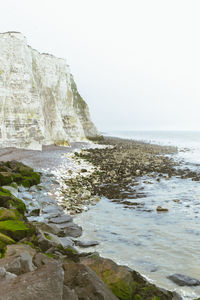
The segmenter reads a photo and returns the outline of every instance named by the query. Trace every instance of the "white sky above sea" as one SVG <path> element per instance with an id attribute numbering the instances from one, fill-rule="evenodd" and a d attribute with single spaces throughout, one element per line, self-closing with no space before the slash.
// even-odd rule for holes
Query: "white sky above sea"
<path id="1" fill-rule="evenodd" d="M 66 59 L 71 68 L 80 93 L 89 105 L 92 118 L 99 130 L 200 130 L 200 28 L 200 0 L 194 0 L 57 0 L 8 0 L 0 2 L 0 31 L 20 31 L 26 36 L 30 45 L 41 52 L 47 52 Z"/>

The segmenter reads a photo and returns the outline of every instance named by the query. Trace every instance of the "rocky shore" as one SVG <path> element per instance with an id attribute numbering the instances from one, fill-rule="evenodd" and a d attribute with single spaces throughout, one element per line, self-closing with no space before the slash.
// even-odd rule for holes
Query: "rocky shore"
<path id="1" fill-rule="evenodd" d="M 152 176 L 158 180 L 167 180 L 170 176 L 191 177 L 196 181 L 199 175 L 182 169 L 165 154 L 175 153 L 177 149 L 169 147 L 163 147 L 117 139 L 105 139 L 100 146 L 88 149 L 88 144 L 75 144 L 72 148 L 56 147 L 47 148 L 42 152 L 14 150 L 2 150 L 1 156 L 0 173 L 0 247 L 1 256 L 0 265 L 1 290 L 0 299 L 4 300 L 13 299 L 69 299 L 73 300 L 100 299 L 110 300 L 115 299 L 127 300 L 132 299 L 139 300 L 180 299 L 176 293 L 162 290 L 146 281 L 140 274 L 126 267 L 118 265 L 111 260 L 100 257 L 98 253 L 84 252 L 79 252 L 80 247 L 87 247 L 97 244 L 99 241 L 84 241 L 80 239 L 82 228 L 74 223 L 72 215 L 85 209 L 92 203 L 94 204 L 103 195 L 126 206 L 133 205 L 129 203 L 128 198 L 137 199 L 144 192 L 137 189 L 137 179 L 142 176 L 150 177 Z M 30 165 L 29 167 L 18 161 L 11 161 L 14 157 Z M 35 168 L 41 172 L 35 172 L 31 167 Z"/>
<path id="2" fill-rule="evenodd" d="M 100 199 L 99 197 L 104 196 L 112 201 L 122 204 L 126 207 L 141 207 L 141 203 L 137 202 L 137 199 L 145 197 L 144 189 L 139 187 L 139 181 L 142 177 L 145 184 L 151 184 L 150 180 L 153 179 L 159 181 L 164 180 L 168 180 L 173 176 L 184 179 L 189 178 L 196 181 L 200 181 L 200 174 L 187 168 L 182 168 L 180 163 L 174 160 L 171 154 L 175 154 L 179 151 L 176 147 L 162 146 L 154 145 L 135 141 L 116 138 L 105 138 L 97 143 L 105 146 L 103 147 L 91 148 L 80 151 L 75 151 L 70 156 L 79 166 L 79 173 L 70 170 L 70 177 L 62 177 L 63 181 L 61 194 L 63 198 L 62 205 L 71 211 L 76 213 L 86 209 L 84 205 L 92 204 Z M 163 207 L 158 206 L 157 211 L 166 211 Z M 129 201 L 129 199 L 136 199 L 136 201 Z"/>

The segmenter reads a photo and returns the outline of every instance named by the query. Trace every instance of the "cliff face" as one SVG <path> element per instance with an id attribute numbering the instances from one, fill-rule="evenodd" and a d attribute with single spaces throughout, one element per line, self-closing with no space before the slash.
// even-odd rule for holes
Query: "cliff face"
<path id="1" fill-rule="evenodd" d="M 76 85 L 70 72 L 69 67 L 63 59 L 60 59 L 48 54 L 42 54 L 28 46 L 26 39 L 21 33 L 13 32 L 9 32 L 0 34 L 0 147 L 14 147 L 30 149 L 41 149 L 42 145 L 50 144 L 54 143 L 59 144 L 64 144 L 68 141 L 78 141 L 86 139 L 86 137 L 95 137 L 98 133 L 90 118 L 88 107 L 78 92 Z"/>

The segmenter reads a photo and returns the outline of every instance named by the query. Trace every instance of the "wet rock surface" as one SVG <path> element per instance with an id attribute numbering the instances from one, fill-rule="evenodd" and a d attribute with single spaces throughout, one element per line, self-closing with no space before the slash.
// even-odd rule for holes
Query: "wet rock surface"
<path id="1" fill-rule="evenodd" d="M 166 291 L 158 289 L 155 285 L 149 283 L 138 273 L 125 266 L 120 266 L 113 262 L 112 260 L 103 258 L 97 254 L 93 254 L 85 257 L 81 258 L 81 263 L 85 265 L 90 267 L 107 285 L 118 298 L 119 299 L 154 299 L 153 297 L 157 297 L 155 299 L 172 299 L 173 293 Z"/>
<path id="2" fill-rule="evenodd" d="M 177 285 L 182 286 L 198 286 L 200 285 L 200 281 L 196 279 L 185 275 L 179 274 L 175 274 L 168 276 L 169 279 L 177 284 Z"/>

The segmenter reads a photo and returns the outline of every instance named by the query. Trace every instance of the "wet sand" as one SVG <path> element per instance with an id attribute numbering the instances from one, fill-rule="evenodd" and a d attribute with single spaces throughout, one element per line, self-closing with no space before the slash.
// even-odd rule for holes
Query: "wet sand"
<path id="1" fill-rule="evenodd" d="M 63 154 L 73 152 L 74 149 L 85 148 L 88 144 L 89 143 L 84 143 L 74 142 L 73 144 L 72 142 L 70 147 L 64 147 L 52 145 L 44 146 L 42 151 L 34 150 L 28 150 L 12 148 L 6 148 L 0 149 L 0 161 L 6 161 L 15 160 L 23 162 L 23 163 L 28 165 L 36 170 L 40 170 L 48 168 L 53 170 L 53 169 L 63 165 Z"/>

